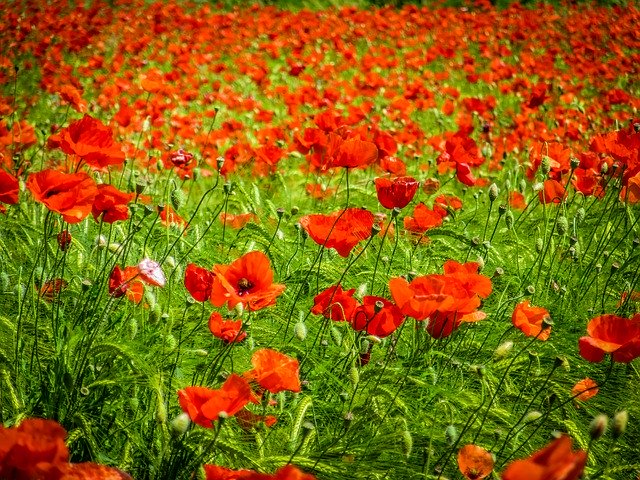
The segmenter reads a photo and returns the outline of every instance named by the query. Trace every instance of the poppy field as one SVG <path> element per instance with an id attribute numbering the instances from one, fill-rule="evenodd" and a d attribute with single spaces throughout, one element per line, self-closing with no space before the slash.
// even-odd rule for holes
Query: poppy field
<path id="1" fill-rule="evenodd" d="M 563 480 L 640 478 L 640 42 L 638 6 L 515 4 L 499 9 L 481 0 L 464 7 L 341 7 L 284 9 L 269 5 L 226 6 L 203 2 L 58 1 L 10 0 L 0 18 L 0 479 L 443 479 Z"/>

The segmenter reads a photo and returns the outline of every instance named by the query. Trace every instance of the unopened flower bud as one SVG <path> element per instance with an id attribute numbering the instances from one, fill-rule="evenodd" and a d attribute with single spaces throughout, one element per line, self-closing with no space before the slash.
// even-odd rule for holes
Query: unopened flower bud
<path id="1" fill-rule="evenodd" d="M 183 412 L 174 418 L 170 423 L 171 433 L 177 436 L 183 435 L 187 430 L 190 424 L 190 419 L 187 413 Z"/>
<path id="2" fill-rule="evenodd" d="M 550 166 L 550 158 L 547 156 L 543 156 L 542 161 L 541 159 L 540 169 L 542 173 L 546 176 L 550 171 L 551 167 Z"/>
<path id="3" fill-rule="evenodd" d="M 297 339 L 301 341 L 305 341 L 307 334 L 307 329 L 306 324 L 302 321 L 298 321 L 294 327 L 294 333 Z"/>
<path id="4" fill-rule="evenodd" d="M 225 162 L 225 158 L 221 156 L 218 156 L 216 160 L 216 162 L 218 170 L 219 172 L 223 167 Z"/>
<path id="5" fill-rule="evenodd" d="M 498 207 L 498 212 L 499 216 L 500 216 L 504 215 L 507 211 L 508 208 L 506 204 L 500 204 L 499 209 Z"/>
<path id="6" fill-rule="evenodd" d="M 625 432 L 628 421 L 628 414 L 626 410 L 621 411 L 616 413 L 613 418 L 613 428 L 612 426 L 613 434 L 613 438 L 616 439 L 620 438 Z"/>
<path id="7" fill-rule="evenodd" d="M 562 215 L 558 217 L 556 225 L 557 227 L 558 233 L 562 236 L 564 236 L 568 231 L 569 227 L 567 218 Z"/>
<path id="8" fill-rule="evenodd" d="M 507 211 L 505 218 L 505 222 L 508 229 L 510 230 L 513 228 L 514 222 L 514 217 L 513 213 L 509 210 L 510 211 Z"/>
<path id="9" fill-rule="evenodd" d="M 498 186 L 494 183 L 492 183 L 489 187 L 488 193 L 490 202 L 492 203 L 498 198 L 499 194 L 499 190 Z"/>
<path id="10" fill-rule="evenodd" d="M 299 210 L 299 207 L 297 206 L 292 206 L 290 212 L 290 213 L 292 216 L 298 214 Z"/>
<path id="11" fill-rule="evenodd" d="M 598 414 L 592 421 L 589 428 L 590 437 L 594 440 L 597 440 L 603 436 L 606 431 L 608 424 L 608 417 L 603 414 Z"/>
<path id="12" fill-rule="evenodd" d="M 579 167 L 580 163 L 580 160 L 575 157 L 571 157 L 570 162 L 570 166 L 572 170 L 574 170 Z"/>
<path id="13" fill-rule="evenodd" d="M 494 352 L 494 356 L 499 359 L 506 357 L 512 351 L 514 344 L 512 341 L 505 341 L 498 346 Z"/>
<path id="14" fill-rule="evenodd" d="M 57 239 L 58 245 L 61 251 L 65 252 L 69 247 L 70 246 L 72 241 L 72 237 L 68 230 L 64 230 L 59 233 L 58 232 Z"/>
<path id="15" fill-rule="evenodd" d="M 523 422 L 526 423 L 530 423 L 534 422 L 538 420 L 543 416 L 541 412 L 537 411 L 531 411 L 524 417 Z"/>
<path id="16" fill-rule="evenodd" d="M 445 437 L 446 441 L 449 446 L 453 446 L 455 444 L 459 437 L 458 432 L 455 426 L 453 425 L 448 425 L 445 430 Z"/>

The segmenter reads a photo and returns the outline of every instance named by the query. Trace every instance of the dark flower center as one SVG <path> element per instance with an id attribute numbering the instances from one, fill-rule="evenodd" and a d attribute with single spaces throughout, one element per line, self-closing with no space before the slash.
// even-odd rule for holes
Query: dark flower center
<path id="1" fill-rule="evenodd" d="M 239 287 L 238 295 L 242 296 L 243 295 L 247 293 L 254 286 L 252 282 L 245 278 L 242 278 L 238 280 L 238 289 Z"/>

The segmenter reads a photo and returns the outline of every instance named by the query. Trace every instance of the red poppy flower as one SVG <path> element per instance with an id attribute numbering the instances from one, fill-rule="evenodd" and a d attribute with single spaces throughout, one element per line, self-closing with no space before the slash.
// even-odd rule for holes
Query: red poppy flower
<path id="1" fill-rule="evenodd" d="M 474 186 L 477 180 L 476 180 L 471 171 L 470 166 L 466 163 L 456 163 L 456 176 L 459 181 L 465 185 L 470 186 Z"/>
<path id="2" fill-rule="evenodd" d="M 587 453 L 583 451 L 571 451 L 572 441 L 568 436 L 561 436 L 542 449 L 535 452 L 527 458 L 512 462 L 505 470 L 502 475 L 502 480 L 577 480 L 582 476 L 587 460 Z"/>
<path id="3" fill-rule="evenodd" d="M 213 426 L 212 422 L 218 419 L 222 412 L 231 417 L 240 411 L 250 402 L 255 400 L 248 382 L 237 374 L 231 374 L 226 380 L 220 389 L 211 389 L 197 386 L 189 387 L 178 391 L 179 402 L 183 411 L 188 414 L 192 421 L 204 427 L 209 428 Z"/>
<path id="4" fill-rule="evenodd" d="M 355 208 L 349 208 L 342 211 L 335 212 L 328 215 L 316 214 L 303 216 L 300 220 L 300 224 L 313 240 L 318 244 L 327 248 L 334 248 L 340 256 L 347 257 L 355 245 L 371 236 L 374 222 L 374 215 L 367 210 Z"/>
<path id="5" fill-rule="evenodd" d="M 132 477 L 116 468 L 89 462 L 82 463 L 72 463 L 64 464 L 59 467 L 54 478 L 57 480 L 132 480 Z"/>
<path id="6" fill-rule="evenodd" d="M 494 462 L 491 453 L 479 446 L 470 444 L 465 446 L 458 451 L 458 466 L 460 471 L 467 480 L 481 480 L 490 475 L 494 467 Z"/>
<path id="7" fill-rule="evenodd" d="M 93 202 L 97 192 L 95 182 L 85 173 L 66 174 L 55 170 L 48 169 L 30 175 L 26 183 L 27 187 L 38 202 L 42 203 L 50 210 L 61 214 L 64 220 L 70 223 L 80 223 L 91 211 Z"/>
<path id="8" fill-rule="evenodd" d="M 264 253 L 257 251 L 251 251 L 228 265 L 215 265 L 213 271 L 216 277 L 212 286 L 211 303 L 219 308 L 227 302 L 229 308 L 233 308 L 240 303 L 254 311 L 276 304 L 276 298 L 284 291 L 285 286 L 281 284 L 273 284 L 273 274 L 268 257 Z"/>
<path id="9" fill-rule="evenodd" d="M 341 285 L 337 285 L 328 288 L 314 297 L 314 305 L 311 310 L 313 314 L 318 315 L 322 314 L 325 318 L 329 318 L 334 321 L 350 321 L 355 310 L 358 305 L 358 301 L 352 297 L 356 289 L 351 289 L 347 291 L 343 291 Z"/>
<path id="10" fill-rule="evenodd" d="M 595 317 L 588 323 L 587 332 L 589 336 L 581 337 L 579 341 L 580 354 L 585 359 L 591 362 L 599 362 L 603 360 L 606 353 L 611 353 L 614 361 L 624 363 L 628 363 L 640 356 L 640 313 L 628 319 L 610 314 Z"/>
<path id="11" fill-rule="evenodd" d="M 260 387 L 272 393 L 277 393 L 284 391 L 300 392 L 299 367 L 298 361 L 274 350 L 270 349 L 259 349 L 253 355 L 251 361 L 254 369 L 245 373 L 245 377 L 251 381 L 257 382 Z"/>
<path id="12" fill-rule="evenodd" d="M 42 298 L 50 302 L 54 301 L 60 294 L 63 289 L 67 287 L 68 283 L 67 281 L 61 278 L 57 278 L 50 280 L 46 281 L 42 286 L 39 293 Z"/>
<path id="13" fill-rule="evenodd" d="M 419 184 L 413 177 L 399 177 L 392 180 L 385 178 L 376 178 L 375 183 L 378 200 L 383 207 L 389 209 L 397 208 L 402 209 L 410 203 L 414 196 L 418 188 Z"/>
<path id="14" fill-rule="evenodd" d="M 268 415 L 264 416 L 255 414 L 247 409 L 243 409 L 235 415 L 236 420 L 238 424 L 243 430 L 248 431 L 255 428 L 259 425 L 264 424 L 265 427 L 269 428 L 277 423 L 277 418 L 272 415 Z"/>
<path id="15" fill-rule="evenodd" d="M 256 472 L 252 470 L 240 469 L 242 470 L 234 470 L 215 465 L 204 465 L 206 480 L 316 480 L 315 476 L 305 473 L 293 465 L 289 464 L 279 469 L 273 474 L 265 474 Z"/>
<path id="16" fill-rule="evenodd" d="M 566 192 L 564 187 L 561 183 L 556 180 L 550 179 L 544 181 L 544 188 L 538 194 L 539 201 L 544 204 L 553 203 L 561 203 L 566 197 Z"/>
<path id="17" fill-rule="evenodd" d="M 221 222 L 226 226 L 231 228 L 238 229 L 243 228 L 247 223 L 252 222 L 258 223 L 258 218 L 255 214 L 251 213 L 237 214 L 238 215 L 221 213 L 219 217 Z"/>
<path id="18" fill-rule="evenodd" d="M 19 183 L 18 179 L 4 170 L 0 168 L 0 202 L 8 204 L 14 204 L 18 203 L 19 187 Z"/>
<path id="19" fill-rule="evenodd" d="M 444 210 L 440 207 L 438 211 L 430 209 L 423 203 L 421 202 L 414 207 L 413 216 L 408 216 L 404 218 L 404 226 L 407 231 L 416 234 L 423 234 L 428 230 L 442 225 L 443 217 L 441 214 Z"/>
<path id="20" fill-rule="evenodd" d="M 331 156 L 330 167 L 339 167 L 352 168 L 366 166 L 377 160 L 378 156 L 378 149 L 374 143 L 357 139 L 352 139 L 341 142 Z"/>
<path id="21" fill-rule="evenodd" d="M 140 273 L 138 267 L 127 267 L 123 270 L 120 266 L 116 265 L 112 271 L 109 278 L 109 291 L 110 295 L 116 298 L 126 295 L 129 300 L 135 303 L 139 303 L 142 299 L 144 294 L 144 285 L 139 277 Z"/>
<path id="22" fill-rule="evenodd" d="M 74 122 L 67 127 L 62 129 L 58 134 L 59 138 L 59 148 L 69 155 L 76 155 L 92 167 L 98 169 L 103 169 L 110 165 L 119 165 L 123 163 L 125 159 L 125 155 L 120 146 L 114 142 L 111 129 L 89 115 L 85 115 L 81 120 Z"/>
<path id="23" fill-rule="evenodd" d="M 184 280 L 185 286 L 189 292 L 196 301 L 203 302 L 209 299 L 211 295 L 213 283 L 215 279 L 215 274 L 207 269 L 198 266 L 194 264 L 189 264 L 185 270 L 185 278 Z"/>
<path id="24" fill-rule="evenodd" d="M 450 210 L 453 211 L 461 209 L 463 205 L 460 199 L 454 195 L 441 194 L 436 197 L 434 201 L 433 211 L 438 214 L 443 218 L 447 216 Z"/>
<path id="25" fill-rule="evenodd" d="M 66 430 L 54 421 L 34 418 L 24 420 L 18 427 L 4 428 L 0 423 L 0 478 L 20 480 L 30 480 L 36 478 L 45 478 L 48 471 L 55 470 L 58 465 L 68 462 L 69 456 L 68 450 L 65 444 Z"/>
<path id="26" fill-rule="evenodd" d="M 97 186 L 97 194 L 93 202 L 92 209 L 92 214 L 96 222 L 102 214 L 102 220 L 106 223 L 110 224 L 119 221 L 129 219 L 129 210 L 128 203 L 134 199 L 135 194 L 123 192 L 112 186 L 107 184 L 102 184 Z"/>
<path id="27" fill-rule="evenodd" d="M 247 336 L 246 332 L 241 331 L 242 329 L 242 320 L 223 320 L 222 316 L 217 312 L 212 312 L 209 319 L 208 324 L 211 333 L 216 337 L 223 340 L 226 343 L 238 343 L 243 341 Z"/>
<path id="28" fill-rule="evenodd" d="M 356 308 L 351 323 L 352 327 L 358 331 L 365 330 L 368 334 L 383 338 L 394 332 L 402 323 L 405 317 L 398 307 L 388 300 L 384 298 L 375 296 L 364 296 L 362 305 Z"/>
<path id="29" fill-rule="evenodd" d="M 512 315 L 512 322 L 514 326 L 523 332 L 526 336 L 535 337 L 541 341 L 545 341 L 549 338 L 551 331 L 550 327 L 543 329 L 543 321 L 550 317 L 549 313 L 545 308 L 541 307 L 532 306 L 528 300 L 524 300 L 516 305 Z"/>
<path id="30" fill-rule="evenodd" d="M 577 382 L 574 386 L 571 391 L 571 395 L 578 401 L 586 401 L 595 396 L 599 391 L 597 383 L 592 379 L 587 377 Z"/>
<path id="31" fill-rule="evenodd" d="M 159 210 L 160 223 L 167 227 L 176 226 L 182 228 L 188 225 L 186 221 L 169 205 L 166 205 Z"/>

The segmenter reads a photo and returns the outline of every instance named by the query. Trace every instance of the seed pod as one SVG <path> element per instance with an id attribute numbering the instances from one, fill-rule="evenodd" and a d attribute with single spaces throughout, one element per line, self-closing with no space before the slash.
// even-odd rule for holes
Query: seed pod
<path id="1" fill-rule="evenodd" d="M 543 156 L 540 166 L 540 170 L 545 177 L 548 173 L 549 173 L 551 168 L 550 165 L 550 161 L 551 159 L 547 156 Z"/>
<path id="2" fill-rule="evenodd" d="M 171 191 L 170 200 L 172 205 L 175 210 L 179 210 L 184 204 L 186 200 L 186 197 L 182 189 L 177 188 Z"/>
<path id="3" fill-rule="evenodd" d="M 586 215 L 586 212 L 584 208 L 582 207 L 580 207 L 576 212 L 575 216 L 575 220 L 578 224 L 582 222 L 584 219 Z"/>
<path id="4" fill-rule="evenodd" d="M 352 385 L 355 386 L 359 383 L 359 373 L 358 369 L 354 366 L 352 366 L 349 372 L 349 379 Z"/>
<path id="5" fill-rule="evenodd" d="M 542 238 L 537 238 L 536 240 L 536 244 L 535 246 L 537 253 L 541 253 L 543 249 L 543 245 L 544 246 Z"/>

